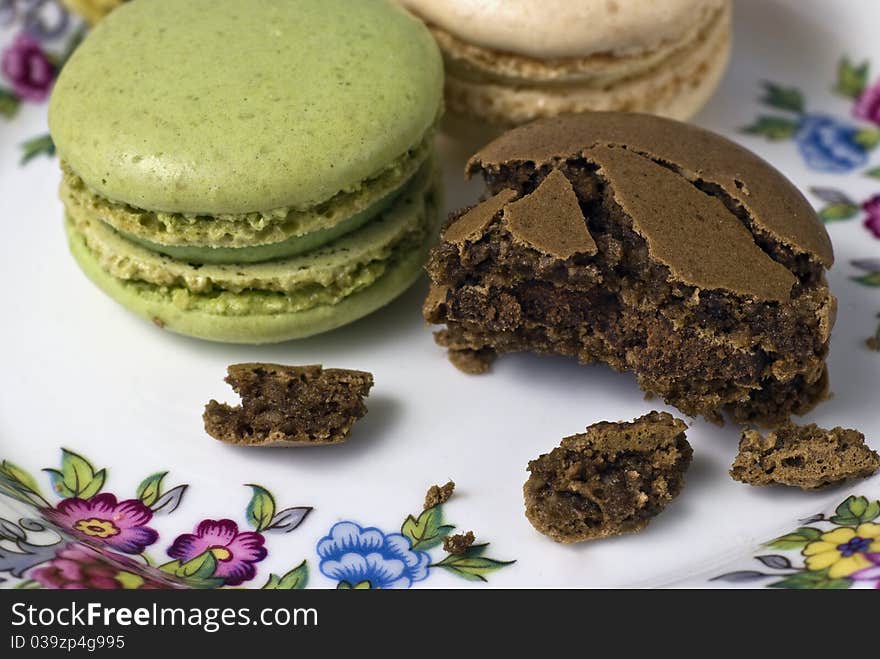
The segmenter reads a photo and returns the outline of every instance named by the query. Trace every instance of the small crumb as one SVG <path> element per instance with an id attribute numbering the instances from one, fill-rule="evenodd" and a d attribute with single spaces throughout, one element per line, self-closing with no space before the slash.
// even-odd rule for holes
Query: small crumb
<path id="1" fill-rule="evenodd" d="M 152 319 L 153 324 L 157 326 L 158 328 L 163 329 L 166 325 L 165 321 L 160 318 L 161 317 L 155 316 Z"/>
<path id="2" fill-rule="evenodd" d="M 454 481 L 450 481 L 441 486 L 436 485 L 432 485 L 426 493 L 423 509 L 428 509 L 444 503 L 452 496 L 455 486 Z"/>
<path id="3" fill-rule="evenodd" d="M 868 348 L 873 351 L 880 351 L 880 342 L 876 336 L 873 336 L 866 339 L 865 343 Z"/>
<path id="4" fill-rule="evenodd" d="M 467 531 L 466 533 L 449 536 L 443 539 L 443 548 L 445 552 L 454 555 L 460 555 L 465 553 L 475 542 L 475 537 L 473 531 Z"/>

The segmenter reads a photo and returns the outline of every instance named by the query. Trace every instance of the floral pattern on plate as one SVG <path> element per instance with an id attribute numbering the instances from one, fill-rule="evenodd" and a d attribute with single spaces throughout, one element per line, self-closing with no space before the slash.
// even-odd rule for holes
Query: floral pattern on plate
<path id="1" fill-rule="evenodd" d="M 748 569 L 727 572 L 714 577 L 710 581 L 764 586 L 770 588 L 797 589 L 817 589 L 880 588 L 880 522 L 880 500 L 871 500 L 864 496 L 851 495 L 839 505 L 831 516 L 821 513 L 801 521 L 803 525 L 766 543 L 765 548 L 778 550 L 785 553 L 758 553 L 753 557 L 764 569 Z"/>
<path id="2" fill-rule="evenodd" d="M 243 517 L 252 530 L 244 530 L 232 519 L 202 519 L 192 531 L 177 535 L 164 552 L 171 560 L 160 563 L 149 553 L 160 543 L 160 534 L 149 525 L 156 514 L 169 515 L 178 509 L 189 486 L 184 483 L 165 490 L 166 471 L 150 475 L 137 486 L 134 497 L 124 499 L 104 490 L 108 469 L 96 469 L 87 458 L 63 448 L 60 468 L 47 468 L 54 493 L 61 500 L 53 504 L 43 493 L 35 477 L 6 459 L 0 465 L 0 495 L 27 505 L 36 515 L 14 521 L 0 518 L 0 573 L 19 579 L 18 588 L 206 588 L 235 587 L 255 579 L 258 564 L 267 557 L 266 536 L 270 533 L 287 533 L 299 528 L 313 508 L 298 506 L 277 510 L 273 495 L 260 485 L 250 485 L 252 496 Z M 309 571 L 305 560 L 282 576 L 270 574 L 264 588 L 304 588 Z M 38 534 L 43 540 L 38 542 L 30 537 Z"/>
<path id="3" fill-rule="evenodd" d="M 846 174 L 865 166 L 871 153 L 880 143 L 880 80 L 869 86 L 869 63 L 854 64 L 845 56 L 840 62 L 836 82 L 833 89 L 836 94 L 852 101 L 851 119 L 808 110 L 805 97 L 797 87 L 785 87 L 772 82 L 765 82 L 761 102 L 774 110 L 774 114 L 761 115 L 750 125 L 742 129 L 747 133 L 762 136 L 771 141 L 793 140 L 807 165 L 817 171 L 835 174 Z"/>
<path id="4" fill-rule="evenodd" d="M 497 560 L 484 555 L 489 543 L 471 544 L 459 551 L 449 551 L 444 541 L 456 527 L 445 522 L 443 512 L 443 503 L 437 503 L 424 509 L 418 516 L 408 515 L 401 525 L 400 532 L 387 533 L 375 527 L 365 527 L 351 521 L 337 522 L 317 544 L 317 553 L 320 559 L 319 568 L 322 574 L 338 582 L 337 587 L 343 589 L 408 588 L 417 582 L 425 580 L 438 568 L 466 580 L 487 582 L 487 575 L 514 562 Z M 435 562 L 429 551 L 442 545 L 446 556 Z"/>
<path id="5" fill-rule="evenodd" d="M 8 460 L 0 461 L 0 496 L 28 505 L 35 515 L 15 520 L 0 518 L 0 585 L 11 576 L 17 588 L 95 589 L 127 589 L 253 587 L 260 563 L 268 556 L 267 535 L 294 532 L 313 510 L 306 505 L 278 509 L 272 492 L 260 485 L 250 484 L 252 494 L 244 515 L 246 527 L 231 519 L 202 518 L 190 531 L 177 535 L 163 553 L 171 560 L 159 563 L 149 552 L 162 545 L 159 533 L 149 525 L 156 515 L 169 515 L 180 507 L 189 486 L 184 483 L 165 490 L 166 471 L 150 475 L 138 485 L 133 498 L 122 498 L 104 489 L 108 474 L 107 468 L 98 469 L 84 456 L 63 448 L 60 468 L 45 468 L 58 501 L 53 503 L 43 493 L 35 477 Z M 513 563 L 484 556 L 489 543 L 475 544 L 433 555 L 455 527 L 445 522 L 442 501 L 404 519 L 399 532 L 387 532 L 350 521 L 337 522 L 315 544 L 321 573 L 335 582 L 338 589 L 369 589 L 408 588 L 440 569 L 466 580 L 486 582 L 488 574 Z M 309 574 L 306 559 L 284 574 L 269 574 L 262 589 L 305 589 Z"/>

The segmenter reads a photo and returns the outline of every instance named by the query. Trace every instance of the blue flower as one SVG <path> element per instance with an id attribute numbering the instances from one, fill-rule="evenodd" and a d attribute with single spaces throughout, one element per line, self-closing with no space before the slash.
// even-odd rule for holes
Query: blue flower
<path id="1" fill-rule="evenodd" d="M 862 166 L 867 162 L 868 156 L 866 147 L 857 141 L 859 128 L 830 116 L 822 115 L 804 115 L 795 138 L 800 150 L 808 165 L 817 170 L 830 173 L 845 173 Z"/>
<path id="2" fill-rule="evenodd" d="M 373 588 L 409 588 L 414 583 L 427 578 L 430 557 L 426 552 L 412 550 L 409 539 L 398 533 L 386 534 L 374 527 L 364 528 L 352 522 L 339 522 L 330 529 L 329 533 L 317 543 L 317 552 L 320 558 L 320 571 L 329 578 L 354 586 L 367 582 Z"/>

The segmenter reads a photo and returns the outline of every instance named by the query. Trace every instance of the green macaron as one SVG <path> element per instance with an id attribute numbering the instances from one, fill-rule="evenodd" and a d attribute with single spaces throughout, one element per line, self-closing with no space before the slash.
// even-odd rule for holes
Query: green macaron
<path id="1" fill-rule="evenodd" d="M 50 128 L 63 165 L 62 196 L 71 251 L 86 274 L 116 301 L 167 329 L 212 340 L 258 343 L 303 337 L 350 322 L 386 304 L 415 280 L 435 230 L 439 198 L 432 148 L 433 130 L 442 109 L 442 62 L 426 28 L 388 0 L 132 0 L 99 24 L 70 58 L 56 84 L 50 104 Z"/>

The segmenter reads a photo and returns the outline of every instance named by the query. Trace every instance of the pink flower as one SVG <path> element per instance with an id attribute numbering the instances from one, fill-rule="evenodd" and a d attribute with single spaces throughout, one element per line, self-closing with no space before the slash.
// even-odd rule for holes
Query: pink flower
<path id="1" fill-rule="evenodd" d="M 208 551 L 212 553 L 218 563 L 213 576 L 225 579 L 225 585 L 234 586 L 253 578 L 256 573 L 255 563 L 263 560 L 267 555 L 263 537 L 260 533 L 248 531 L 240 532 L 236 523 L 228 518 L 218 520 L 204 520 L 197 527 L 194 534 L 183 534 L 177 537 L 167 552 L 170 557 L 186 562 Z"/>
<path id="2" fill-rule="evenodd" d="M 102 493 L 87 500 L 76 498 L 69 498 L 61 501 L 55 509 L 47 509 L 43 511 L 48 520 L 77 536 L 89 542 L 102 544 L 122 552 L 132 554 L 139 554 L 158 539 L 158 533 L 146 525 L 152 518 L 153 512 L 139 500 L 131 499 L 118 502 L 114 494 Z"/>
<path id="3" fill-rule="evenodd" d="M 853 115 L 857 118 L 880 124 L 880 80 L 870 87 L 869 87 L 861 94 L 853 108 Z"/>
<path id="4" fill-rule="evenodd" d="M 864 222 L 864 226 L 877 238 L 880 239 L 880 194 L 872 197 L 861 205 L 863 209 L 868 215 Z"/>
<path id="5" fill-rule="evenodd" d="M 46 588 L 56 589 L 173 589 L 182 587 L 157 570 L 141 564 L 121 555 L 104 554 L 85 546 L 71 543 L 59 550 L 54 559 L 36 568 L 30 573 L 30 577 Z"/>
<path id="6" fill-rule="evenodd" d="M 880 589 L 880 553 L 868 553 L 864 555 L 873 565 L 854 573 L 849 577 L 857 581 L 874 581 L 874 588 Z"/>
<path id="7" fill-rule="evenodd" d="M 17 36 L 9 47 L 4 50 L 0 62 L 0 68 L 18 96 L 24 99 L 36 102 L 41 102 L 47 98 L 53 84 L 55 73 L 55 68 L 46 55 L 39 42 L 23 32 Z"/>

